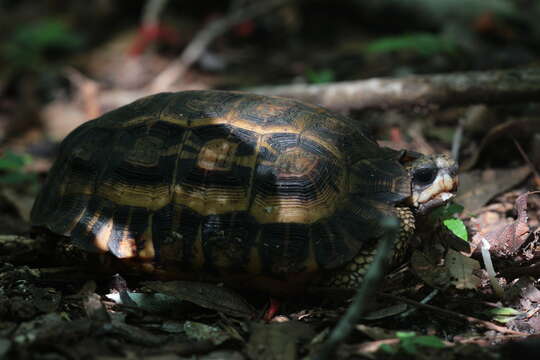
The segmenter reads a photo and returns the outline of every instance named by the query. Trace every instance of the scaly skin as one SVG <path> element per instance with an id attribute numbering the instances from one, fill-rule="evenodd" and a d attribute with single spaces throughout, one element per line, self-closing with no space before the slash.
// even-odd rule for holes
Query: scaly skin
<path id="1" fill-rule="evenodd" d="M 330 272 L 322 279 L 320 284 L 316 284 L 316 286 L 341 288 L 358 288 L 368 269 L 373 260 L 376 250 L 376 244 L 363 250 L 349 263 L 343 267 L 334 271 Z M 394 247 L 392 256 L 390 266 L 396 266 L 402 263 L 409 249 L 409 241 L 415 230 L 415 218 L 410 208 L 406 207 L 395 207 L 395 216 L 399 217 L 400 225 L 400 229 L 398 237 L 394 242 Z"/>

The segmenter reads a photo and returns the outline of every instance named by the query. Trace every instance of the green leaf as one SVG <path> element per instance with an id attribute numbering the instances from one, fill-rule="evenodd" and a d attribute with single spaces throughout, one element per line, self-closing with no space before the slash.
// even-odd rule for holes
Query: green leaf
<path id="1" fill-rule="evenodd" d="M 488 313 L 492 315 L 498 315 L 513 316 L 521 314 L 519 311 L 512 308 L 506 307 L 502 308 L 494 308 L 489 310 Z"/>
<path id="2" fill-rule="evenodd" d="M 30 174 L 17 172 L 12 172 L 14 173 L 0 174 L 0 184 L 5 185 L 14 185 L 23 183 L 28 182 L 36 182 L 38 177 L 34 174 Z"/>
<path id="3" fill-rule="evenodd" d="M 0 170 L 19 170 L 23 167 L 31 162 L 32 160 L 31 156 L 27 154 L 17 154 L 10 151 L 6 151 L 3 156 L 0 157 Z"/>
<path id="4" fill-rule="evenodd" d="M 430 56 L 439 53 L 452 53 L 457 51 L 457 44 L 454 42 L 440 35 L 429 33 L 415 33 L 391 37 L 384 37 L 374 41 L 369 44 L 366 49 L 367 52 L 375 54 L 405 51 L 411 51 L 424 56 Z"/>
<path id="5" fill-rule="evenodd" d="M 468 241 L 468 233 L 465 225 L 462 220 L 455 218 L 450 218 L 452 219 L 447 219 L 443 221 L 443 224 L 454 234 L 460 238 L 466 241 Z"/>
<path id="6" fill-rule="evenodd" d="M 309 82 L 315 84 L 328 83 L 333 81 L 335 77 L 334 74 L 333 70 L 329 69 L 322 69 L 317 71 L 311 70 L 306 71 L 306 76 Z"/>
<path id="7" fill-rule="evenodd" d="M 417 336 L 416 335 L 416 333 L 411 331 L 406 332 L 404 331 L 397 331 L 396 333 L 396 337 L 401 340 L 413 337 Z"/>
<path id="8" fill-rule="evenodd" d="M 387 353 L 392 354 L 396 354 L 398 350 L 397 348 L 392 346 L 388 344 L 384 344 L 380 345 L 379 348 L 377 348 Z"/>
<path id="9" fill-rule="evenodd" d="M 512 308 L 506 307 L 502 308 L 495 308 L 491 309 L 486 312 L 491 318 L 493 320 L 501 323 L 505 323 L 513 319 L 522 314 L 522 313 Z"/>
<path id="10" fill-rule="evenodd" d="M 415 354 L 417 351 L 415 343 L 411 338 L 402 340 L 401 339 L 400 346 L 406 353 L 411 354 Z"/>
<path id="11" fill-rule="evenodd" d="M 70 30 L 66 23 L 56 19 L 48 18 L 38 22 L 22 24 L 13 31 L 13 35 L 5 42 L 1 49 L 1 54 L 4 58 L 12 67 L 25 68 L 34 68 L 46 63 L 45 58 L 53 52 L 71 52 L 81 47 L 83 41 L 81 37 Z"/>
<path id="12" fill-rule="evenodd" d="M 414 339 L 415 343 L 419 345 L 434 348 L 443 348 L 446 346 L 442 339 L 439 338 L 435 336 L 429 335 L 425 335 L 427 336 L 419 336 L 415 338 Z"/>

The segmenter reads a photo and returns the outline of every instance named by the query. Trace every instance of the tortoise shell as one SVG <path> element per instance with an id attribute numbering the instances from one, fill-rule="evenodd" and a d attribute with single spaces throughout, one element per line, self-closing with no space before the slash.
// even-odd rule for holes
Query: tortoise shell
<path id="1" fill-rule="evenodd" d="M 389 214 L 394 205 L 411 195 L 411 180 L 400 161 L 401 152 L 379 147 L 373 138 L 359 125 L 346 117 L 316 106 L 288 99 L 225 91 L 188 91 L 176 93 L 164 93 L 147 97 L 108 113 L 77 128 L 61 144 L 59 155 L 34 206 L 31 216 L 33 225 L 47 228 L 55 233 L 71 237 L 72 241 L 86 250 L 108 251 L 118 258 L 131 258 L 155 267 L 218 274 L 263 274 L 276 278 L 336 268 L 349 262 L 363 249 L 376 243 L 382 234 L 377 221 L 383 214 Z"/>

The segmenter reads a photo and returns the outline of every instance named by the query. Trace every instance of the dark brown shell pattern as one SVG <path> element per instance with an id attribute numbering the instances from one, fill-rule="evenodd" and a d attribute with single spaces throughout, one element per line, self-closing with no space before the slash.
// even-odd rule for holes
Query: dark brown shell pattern
<path id="1" fill-rule="evenodd" d="M 192 271 L 263 274 L 275 277 L 335 268 L 347 263 L 364 247 L 373 245 L 381 235 L 378 219 L 391 212 L 394 205 L 410 195 L 410 181 L 399 161 L 399 152 L 382 148 L 353 121 L 323 108 L 288 99 L 222 91 L 189 91 L 152 95 L 108 113 L 77 128 L 61 144 L 59 155 L 34 206 L 31 216 L 33 225 L 46 227 L 53 232 L 69 237 L 83 249 L 109 251 L 119 258 L 132 258 L 161 267 Z"/>

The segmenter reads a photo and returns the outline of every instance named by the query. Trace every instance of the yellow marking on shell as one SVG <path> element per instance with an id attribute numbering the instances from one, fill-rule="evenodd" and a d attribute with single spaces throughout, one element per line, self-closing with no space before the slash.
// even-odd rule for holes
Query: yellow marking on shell
<path id="1" fill-rule="evenodd" d="M 105 252 L 109 252 L 109 248 L 108 243 L 112 233 L 112 231 L 114 224 L 112 219 L 113 218 L 109 219 L 105 225 L 104 224 L 96 235 L 95 233 L 94 245 L 99 249 Z"/>
<path id="2" fill-rule="evenodd" d="M 92 184 L 86 183 L 70 183 L 69 186 L 65 186 L 61 195 L 62 197 L 73 194 L 82 195 L 86 195 L 90 196 L 94 194 L 94 190 Z"/>
<path id="3" fill-rule="evenodd" d="M 219 214 L 238 211 L 246 211 L 249 205 L 249 192 L 252 187 L 241 186 L 231 187 L 200 185 L 201 186 L 188 185 L 180 183 L 175 185 L 172 191 L 172 203 L 186 206 L 202 215 Z M 238 144 L 221 139 L 217 139 L 206 143 L 203 147 L 198 156 L 188 153 L 182 153 L 178 157 L 189 158 L 194 158 L 197 156 L 197 165 L 201 168 L 208 170 L 215 170 L 226 171 L 231 169 L 233 165 L 244 166 L 254 169 L 257 159 L 257 153 L 244 156 L 236 156 L 235 152 Z"/>
<path id="4" fill-rule="evenodd" d="M 205 170 L 222 171 L 230 171 L 235 160 L 235 155 L 238 144 L 228 141 L 225 139 L 215 139 L 206 143 L 199 152 L 197 162 L 198 167 Z"/>
<path id="5" fill-rule="evenodd" d="M 309 174 L 315 167 L 318 163 L 318 157 L 311 153 L 299 147 L 294 147 L 287 150 L 278 156 L 278 158 L 275 163 L 276 170 L 279 174 L 279 177 L 300 177 Z"/>
<path id="6" fill-rule="evenodd" d="M 169 200 L 169 185 L 150 185 L 146 186 L 120 183 L 119 182 L 113 183 L 109 181 L 105 181 L 97 187 L 95 194 L 111 201 L 119 205 L 133 206 L 146 208 L 154 211 L 159 209 L 168 204 Z M 62 196 L 73 194 L 93 196 L 94 192 L 93 184 L 88 182 L 84 183 L 72 182 L 63 188 Z M 74 219 L 73 226 L 74 227 L 81 218 Z"/>
<path id="7" fill-rule="evenodd" d="M 248 190 L 246 196 L 247 202 L 247 206 L 246 211 L 250 212 L 250 208 L 253 203 L 251 200 L 253 199 L 254 187 L 254 182 L 256 177 L 257 163 L 261 148 L 261 144 L 263 141 L 264 137 L 258 134 L 257 138 L 257 142 L 254 148 L 254 151 L 250 162 L 245 164 L 247 166 L 251 169 L 250 174 L 248 186 Z"/>
<path id="8" fill-rule="evenodd" d="M 154 136 L 145 136 L 137 139 L 131 149 L 127 152 L 125 160 L 130 163 L 140 166 L 147 167 L 153 167 L 158 165 L 159 159 L 161 155 L 161 148 L 163 144 L 163 140 Z"/>
<path id="9" fill-rule="evenodd" d="M 105 117 L 94 119 L 95 123 L 98 127 L 117 128 L 127 128 L 135 126 L 135 125 L 152 123 L 156 121 L 156 116 L 152 116 L 144 115 L 145 116 L 140 116 L 132 118 L 126 121 L 120 121 L 115 117 Z"/>
<path id="10" fill-rule="evenodd" d="M 262 224 L 280 222 L 290 222 L 295 223 L 310 224 L 315 222 L 322 218 L 328 217 L 334 213 L 336 208 L 336 201 L 331 201 L 327 203 L 304 202 L 296 199 L 289 199 L 277 196 L 271 197 L 263 197 L 259 194 L 257 194 L 250 210 L 250 214 L 255 217 L 258 222 Z"/>
<path id="11" fill-rule="evenodd" d="M 172 175 L 172 180 L 169 186 L 169 201 L 174 203 L 175 192 L 174 190 L 176 186 L 177 182 L 177 178 L 179 171 L 179 163 L 182 158 L 183 149 L 187 140 L 191 134 L 191 131 L 187 130 L 183 134 L 182 140 L 177 144 L 165 150 L 164 156 L 172 155 L 176 154 L 176 158 L 174 167 Z"/>
<path id="12" fill-rule="evenodd" d="M 142 236 L 142 239 L 144 242 L 142 249 L 138 253 L 139 258 L 146 260 L 151 260 L 155 258 L 155 250 L 153 242 L 152 230 L 153 214 L 150 214 L 149 216 L 147 228 L 145 230 Z"/>
<path id="13" fill-rule="evenodd" d="M 309 224 L 317 221 L 322 218 L 331 216 L 347 194 L 348 184 L 348 173 L 344 170 L 340 173 L 331 175 L 336 177 L 337 189 L 346 189 L 336 193 L 335 188 L 326 183 L 316 189 L 317 193 L 315 199 L 310 200 L 294 197 L 286 197 L 282 195 L 267 195 L 256 192 L 251 206 L 249 210 L 250 214 L 256 218 L 259 223 L 290 222 Z M 294 147 L 278 155 L 276 162 L 264 162 L 260 164 L 274 167 L 278 180 L 293 177 L 304 177 L 309 178 L 310 174 L 319 163 L 319 157 L 300 148 Z"/>
<path id="14" fill-rule="evenodd" d="M 65 234 L 70 234 L 74 229 L 78 223 L 79 223 L 86 211 L 86 209 L 83 209 L 79 214 L 72 219 L 69 225 L 66 229 Z"/>
<path id="15" fill-rule="evenodd" d="M 245 211 L 248 206 L 248 200 L 246 196 L 246 191 L 243 187 L 229 188 L 190 187 L 183 185 L 176 185 L 174 189 L 173 203 L 186 206 L 204 216 L 212 214 L 221 214 L 236 211 Z"/>
<path id="16" fill-rule="evenodd" d="M 100 217 L 100 210 L 97 211 L 93 213 L 91 218 L 86 225 L 86 229 L 87 233 L 89 233 L 93 230 L 92 229 L 97 222 Z M 83 215 L 88 210 L 84 210 L 76 220 L 76 222 L 71 229 L 70 227 L 69 232 L 71 232 L 74 228 L 75 225 L 81 220 Z"/>
<path id="17" fill-rule="evenodd" d="M 158 184 L 144 186 L 140 185 L 118 183 L 113 183 L 106 181 L 97 190 L 96 194 L 109 200 L 119 205 L 139 207 L 145 208 L 151 211 L 155 211 L 167 205 L 170 201 L 169 192 L 169 185 L 156 185 Z"/>
<path id="18" fill-rule="evenodd" d="M 172 145 L 164 149 L 162 153 L 162 156 L 166 157 L 167 156 L 178 155 L 180 152 L 182 148 L 184 141 L 180 141 L 178 144 Z M 184 133 L 185 134 L 189 132 Z"/>
<path id="19" fill-rule="evenodd" d="M 303 130 L 299 128 L 297 124 L 287 125 L 260 125 L 256 122 L 242 119 L 235 111 L 231 111 L 226 117 L 216 117 L 204 119 L 199 119 L 189 127 L 188 120 L 167 114 L 162 114 L 162 120 L 188 128 L 193 128 L 210 125 L 223 125 L 228 124 L 237 128 L 249 130 L 261 135 L 269 135 L 279 133 L 287 133 L 298 134 Z M 316 142 L 332 153 L 335 157 L 340 157 L 341 153 L 335 145 L 324 140 L 314 132 L 307 131 L 301 134 L 302 138 Z"/>
<path id="20" fill-rule="evenodd" d="M 317 189 L 318 192 L 316 198 L 312 200 L 304 200 L 300 198 L 278 196 L 267 196 L 257 192 L 249 212 L 259 223 L 290 222 L 308 224 L 313 223 L 323 218 L 333 215 L 339 205 L 343 200 L 346 195 L 346 191 L 338 192 L 326 184 L 322 189 Z M 347 183 L 346 175 L 340 174 L 337 183 L 337 188 L 342 189 L 346 187 Z"/>

